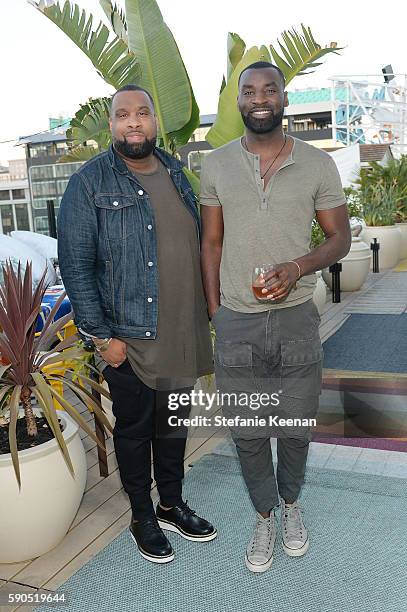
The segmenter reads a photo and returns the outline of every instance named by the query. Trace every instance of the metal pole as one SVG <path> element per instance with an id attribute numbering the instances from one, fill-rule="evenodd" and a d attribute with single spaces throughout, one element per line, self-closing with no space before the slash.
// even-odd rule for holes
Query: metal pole
<path id="1" fill-rule="evenodd" d="M 57 238 L 56 219 L 55 213 L 54 202 L 53 200 L 47 200 L 47 211 L 48 217 L 49 235 L 54 238 Z"/>
<path id="2" fill-rule="evenodd" d="M 329 271 L 332 275 L 332 303 L 340 303 L 341 299 L 340 292 L 341 292 L 340 285 L 340 273 L 342 270 L 342 263 L 335 263 L 329 267 Z"/>
<path id="3" fill-rule="evenodd" d="M 380 245 L 377 241 L 377 238 L 373 238 L 373 242 L 371 243 L 370 247 L 373 252 L 373 273 L 379 273 L 379 253 Z"/>

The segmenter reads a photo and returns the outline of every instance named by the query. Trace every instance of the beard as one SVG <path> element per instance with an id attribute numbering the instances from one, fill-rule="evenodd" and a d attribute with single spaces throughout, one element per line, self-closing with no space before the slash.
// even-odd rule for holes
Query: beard
<path id="1" fill-rule="evenodd" d="M 144 142 L 138 143 L 130 144 L 124 136 L 123 140 L 113 138 L 113 143 L 114 147 L 118 153 L 130 159 L 142 159 L 149 156 L 153 151 L 156 145 L 156 137 L 151 139 L 145 138 Z"/>
<path id="2" fill-rule="evenodd" d="M 242 119 L 244 124 L 248 130 L 257 134 L 263 134 L 272 132 L 275 128 L 279 127 L 282 123 L 283 118 L 284 114 L 284 110 L 283 108 L 277 113 L 272 112 L 271 117 L 267 118 L 256 118 L 251 115 L 251 113 L 247 113 L 246 115 L 241 112 Z"/>

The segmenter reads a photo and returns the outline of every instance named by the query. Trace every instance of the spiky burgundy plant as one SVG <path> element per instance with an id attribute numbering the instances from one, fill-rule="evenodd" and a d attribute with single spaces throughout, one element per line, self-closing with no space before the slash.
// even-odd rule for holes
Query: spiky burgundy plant
<path id="1" fill-rule="evenodd" d="M 3 269 L 4 284 L 0 288 L 0 352 L 4 363 L 0 367 L 0 403 L 2 400 L 9 412 L 9 437 L 10 451 L 17 479 L 20 487 L 20 476 L 16 432 L 16 427 L 20 401 L 24 412 L 28 435 L 34 437 L 38 435 L 36 420 L 30 399 L 34 395 L 57 441 L 69 468 L 73 474 L 73 468 L 63 436 L 60 429 L 54 402 L 54 397 L 78 424 L 100 445 L 100 442 L 75 408 L 51 383 L 58 382 L 72 390 L 75 394 L 89 409 L 94 411 L 103 425 L 111 432 L 112 428 L 99 401 L 92 394 L 88 388 L 93 388 L 103 395 L 110 399 L 109 395 L 105 389 L 90 377 L 73 368 L 71 364 L 79 364 L 89 369 L 94 369 L 88 362 L 89 353 L 85 351 L 77 333 L 62 340 L 58 336 L 68 322 L 73 321 L 71 312 L 54 322 L 54 318 L 65 296 L 65 292 L 60 296 L 46 319 L 42 330 L 36 335 L 36 325 L 45 291 L 45 271 L 34 292 L 32 286 L 32 265 L 28 264 L 22 277 L 20 261 L 16 272 L 8 261 Z M 49 348 L 56 341 L 56 345 Z"/>

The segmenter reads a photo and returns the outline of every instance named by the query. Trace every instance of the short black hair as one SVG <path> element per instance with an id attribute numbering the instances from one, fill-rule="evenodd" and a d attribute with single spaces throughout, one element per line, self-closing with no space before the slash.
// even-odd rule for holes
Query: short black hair
<path id="1" fill-rule="evenodd" d="M 115 97 L 118 93 L 126 91 L 140 91 L 146 94 L 151 102 L 154 109 L 154 101 L 152 95 L 147 90 L 140 86 L 133 84 L 127 84 L 118 89 L 112 96 L 111 99 L 111 104 L 112 104 Z"/>
<path id="2" fill-rule="evenodd" d="M 263 61 L 258 61 L 249 65 L 242 70 L 239 76 L 238 82 L 238 86 L 240 85 L 240 81 L 242 76 L 244 72 L 250 69 L 257 69 L 272 68 L 276 70 L 279 74 L 281 78 L 283 83 L 283 87 L 285 88 L 285 77 L 281 69 L 277 66 L 269 62 Z"/>

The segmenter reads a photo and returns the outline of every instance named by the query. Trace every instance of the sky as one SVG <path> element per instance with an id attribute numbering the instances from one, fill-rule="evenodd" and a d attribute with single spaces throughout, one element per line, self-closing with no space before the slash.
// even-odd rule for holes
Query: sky
<path id="1" fill-rule="evenodd" d="M 161 11 L 178 44 L 190 77 L 201 114 L 216 113 L 218 93 L 226 64 L 226 44 L 228 31 L 238 33 L 248 46 L 275 43 L 281 32 L 292 27 L 299 28 L 301 23 L 310 26 L 316 40 L 322 47 L 333 41 L 344 48 L 339 56 L 329 54 L 324 63 L 312 75 L 297 77 L 289 86 L 289 90 L 330 85 L 329 78 L 334 75 L 353 75 L 380 74 L 382 66 L 391 63 L 395 73 L 407 73 L 407 55 L 405 51 L 406 27 L 402 18 L 404 0 L 393 0 L 388 11 L 373 9 L 370 0 L 342 0 L 336 3 L 325 0 L 292 0 L 286 3 L 267 0 L 244 1 L 240 0 L 158 0 Z M 0 107 L 0 142 L 47 129 L 49 116 L 72 116 L 88 98 L 111 94 L 113 90 L 99 77 L 90 61 L 60 29 L 25 0 L 0 0 L 0 55 L 1 61 L 0 82 L 1 86 Z M 0 143 L 0 164 L 24 156 L 24 148 Z M 96 22 L 105 18 L 97 0 L 76 0 L 80 7 L 93 14 Z"/>

